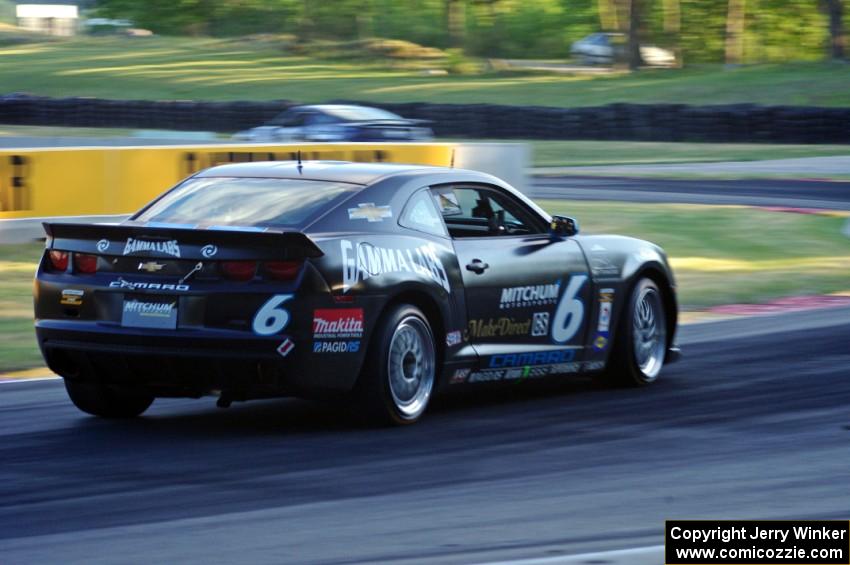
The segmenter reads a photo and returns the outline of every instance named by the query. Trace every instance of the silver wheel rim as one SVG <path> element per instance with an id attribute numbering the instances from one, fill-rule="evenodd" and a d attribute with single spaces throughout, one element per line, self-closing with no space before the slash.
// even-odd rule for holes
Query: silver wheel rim
<path id="1" fill-rule="evenodd" d="M 430 331 L 424 321 L 414 316 L 407 316 L 397 325 L 390 342 L 388 362 L 389 389 L 394 404 L 400 416 L 408 420 L 418 418 L 426 408 L 432 392 L 435 372 L 434 359 L 434 346 Z"/>
<path id="2" fill-rule="evenodd" d="M 633 320 L 634 359 L 646 381 L 652 381 L 656 379 L 662 367 L 666 351 L 666 326 L 660 294 L 654 288 L 644 288 L 636 299 Z"/>

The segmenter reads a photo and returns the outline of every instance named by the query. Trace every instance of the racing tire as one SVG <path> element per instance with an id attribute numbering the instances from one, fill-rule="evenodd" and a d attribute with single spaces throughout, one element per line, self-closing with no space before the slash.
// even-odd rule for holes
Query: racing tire
<path id="1" fill-rule="evenodd" d="M 667 323 L 662 292 L 654 281 L 648 278 L 640 278 L 633 287 L 620 321 L 611 356 L 611 362 L 606 373 L 607 380 L 613 384 L 637 387 L 647 385 L 657 380 L 665 360 L 667 348 Z"/>
<path id="2" fill-rule="evenodd" d="M 73 404 L 82 411 L 89 414 L 105 418 L 131 418 L 141 415 L 153 402 L 155 398 L 151 395 L 132 393 L 118 389 L 112 389 L 101 384 L 78 382 L 65 379 L 66 390 Z"/>
<path id="3" fill-rule="evenodd" d="M 409 425 L 419 420 L 425 412 L 435 389 L 437 356 L 433 333 L 426 317 L 418 308 L 407 304 L 393 306 L 385 313 L 373 336 L 364 367 L 357 384 L 357 406 L 370 422 L 381 425 Z"/>

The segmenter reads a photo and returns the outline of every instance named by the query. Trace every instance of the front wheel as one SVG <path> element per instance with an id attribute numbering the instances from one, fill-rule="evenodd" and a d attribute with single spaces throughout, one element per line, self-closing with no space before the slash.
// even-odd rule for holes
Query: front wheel
<path id="1" fill-rule="evenodd" d="M 410 305 L 397 305 L 386 313 L 373 338 L 363 372 L 358 383 L 359 403 L 370 419 L 379 423 L 401 425 L 414 423 L 423 415 L 429 403 L 434 389 L 436 370 L 436 349 L 432 331 L 426 317 L 418 308 Z"/>
<path id="2" fill-rule="evenodd" d="M 73 404 L 82 411 L 92 415 L 107 418 L 128 418 L 135 417 L 143 413 L 154 402 L 154 397 L 146 394 L 141 394 L 109 388 L 102 384 L 83 382 L 78 382 L 65 379 L 66 390 Z"/>
<path id="3" fill-rule="evenodd" d="M 662 293 L 656 283 L 648 278 L 642 278 L 635 284 L 618 327 L 609 374 L 618 383 L 633 386 L 642 386 L 653 382 L 657 379 L 665 361 L 667 346 L 667 321 Z"/>

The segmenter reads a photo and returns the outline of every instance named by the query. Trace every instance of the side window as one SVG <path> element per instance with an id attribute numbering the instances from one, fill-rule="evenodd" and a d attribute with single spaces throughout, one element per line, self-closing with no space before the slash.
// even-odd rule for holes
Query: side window
<path id="1" fill-rule="evenodd" d="M 453 238 L 472 237 L 489 237 L 527 235 L 546 233 L 548 228 L 544 221 L 511 196 L 494 188 L 462 187 L 439 187 L 432 190 L 435 201 L 442 215 L 450 234 Z"/>
<path id="2" fill-rule="evenodd" d="M 301 127 L 307 124 L 312 117 L 314 113 L 306 111 L 299 111 L 292 116 L 292 118 L 287 125 L 289 127 Z"/>
<path id="3" fill-rule="evenodd" d="M 442 236 L 446 236 L 446 230 L 442 220 L 430 197 L 428 190 L 421 190 L 411 197 L 406 206 L 398 223 L 404 227 Z"/>
<path id="4" fill-rule="evenodd" d="M 294 118 L 295 114 L 292 110 L 288 110 L 278 115 L 265 125 L 273 125 L 283 127 L 287 127 Z"/>
<path id="5" fill-rule="evenodd" d="M 317 112 L 310 114 L 309 115 L 309 119 L 307 120 L 307 124 L 312 126 L 334 124 L 340 121 L 333 116 Z"/>

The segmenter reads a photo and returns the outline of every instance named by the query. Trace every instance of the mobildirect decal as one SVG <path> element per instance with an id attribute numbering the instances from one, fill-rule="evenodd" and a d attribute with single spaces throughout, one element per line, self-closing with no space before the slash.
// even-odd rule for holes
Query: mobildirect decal
<path id="1" fill-rule="evenodd" d="M 522 335 L 528 335 L 532 324 L 532 320 L 520 320 L 518 321 L 511 317 L 502 317 L 495 319 L 491 318 L 486 320 L 480 319 L 470 320 L 468 324 L 468 331 L 470 336 L 474 338 L 508 337 Z"/>

